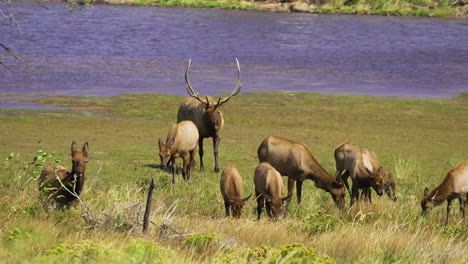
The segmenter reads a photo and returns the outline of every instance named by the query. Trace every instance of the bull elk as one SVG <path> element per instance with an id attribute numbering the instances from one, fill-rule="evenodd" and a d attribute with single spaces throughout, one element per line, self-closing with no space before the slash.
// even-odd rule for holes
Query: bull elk
<path id="1" fill-rule="evenodd" d="M 285 138 L 273 136 L 269 136 L 261 143 L 258 149 L 258 157 L 260 162 L 267 162 L 277 170 L 282 176 L 288 176 L 288 195 L 292 195 L 295 182 L 296 184 L 298 204 L 301 202 L 302 186 L 304 180 L 309 179 L 314 181 L 316 187 L 320 188 L 330 193 L 337 207 L 343 210 L 345 202 L 345 196 L 346 190 L 342 183 L 338 181 L 326 171 L 322 167 L 315 159 L 312 154 L 305 145 Z"/>
<path id="2" fill-rule="evenodd" d="M 172 126 L 167 136 L 166 141 L 160 138 L 158 142 L 159 148 L 159 154 L 162 168 L 165 168 L 170 162 L 172 165 L 172 183 L 175 184 L 175 178 L 176 168 L 175 159 L 179 157 L 183 159 L 183 167 L 182 174 L 184 180 L 190 180 L 192 164 L 194 158 L 194 154 L 199 136 L 197 128 L 192 121 L 182 121 Z"/>
<path id="3" fill-rule="evenodd" d="M 224 200 L 225 205 L 226 217 L 230 217 L 230 208 L 232 211 L 232 217 L 240 218 L 243 208 L 246 202 L 250 199 L 251 195 L 250 195 L 242 199 L 243 189 L 243 182 L 238 170 L 235 167 L 229 166 L 224 168 L 220 179 L 220 190 Z"/>
<path id="4" fill-rule="evenodd" d="M 372 187 L 380 197 L 382 195 L 384 190 L 391 199 L 395 201 L 397 200 L 395 193 L 395 183 L 393 179 L 393 175 L 387 175 L 374 152 L 368 149 L 346 143 L 344 143 L 335 149 L 334 155 L 336 164 L 336 171 L 335 176 L 338 181 L 342 181 L 345 185 L 351 197 L 351 206 L 359 197 L 359 190 L 363 189 L 361 196 L 370 202 L 371 200 L 370 187 Z M 350 191 L 347 179 L 351 176 L 353 185 L 351 191 Z"/>
<path id="5" fill-rule="evenodd" d="M 273 167 L 269 163 L 262 162 L 256 167 L 254 177 L 255 190 L 257 203 L 257 211 L 258 219 L 259 221 L 263 207 L 266 203 L 266 210 L 269 217 L 275 220 L 280 216 L 283 211 L 283 204 L 285 201 L 289 201 L 292 196 L 292 193 L 286 197 L 281 197 L 283 188 L 283 184 L 281 176 L 279 172 Z"/>
<path id="6" fill-rule="evenodd" d="M 227 96 L 218 98 L 217 103 L 212 97 L 208 96 L 201 98 L 193 88 L 189 80 L 189 72 L 191 64 L 191 60 L 189 60 L 185 74 L 185 78 L 187 86 L 187 91 L 190 96 L 180 106 L 178 111 L 177 122 L 185 120 L 190 120 L 194 122 L 198 129 L 199 135 L 199 146 L 200 168 L 202 170 L 204 169 L 203 160 L 203 142 L 204 138 L 213 138 L 213 145 L 215 166 L 214 170 L 216 173 L 220 171 L 218 164 L 218 149 L 221 137 L 220 136 L 224 123 L 223 115 L 221 109 L 222 105 L 226 103 L 234 96 L 238 94 L 241 88 L 241 74 L 239 62 L 236 57 L 238 76 L 236 85 L 232 92 Z"/>
<path id="7" fill-rule="evenodd" d="M 77 151 L 77 144 L 74 140 L 71 146 L 72 166 L 72 170 L 70 171 L 63 166 L 56 163 L 50 164 L 44 167 L 38 180 L 38 186 L 39 190 L 43 195 L 47 195 L 47 200 L 52 199 L 56 202 L 59 207 L 63 208 L 73 204 L 81 193 L 82 192 L 85 178 L 85 170 L 88 157 L 89 146 L 87 141 L 83 146 L 81 152 Z"/>
<path id="8" fill-rule="evenodd" d="M 468 203 L 468 162 L 462 162 L 452 169 L 447 172 L 441 184 L 433 190 L 431 191 L 426 187 L 424 191 L 424 196 L 421 202 L 422 211 L 422 215 L 425 216 L 432 208 L 441 204 L 447 199 L 447 211 L 445 225 L 447 225 L 449 221 L 449 214 L 451 210 L 451 203 L 453 199 L 458 199 L 460 204 L 460 210 L 464 220 L 465 218 L 465 207 Z"/>

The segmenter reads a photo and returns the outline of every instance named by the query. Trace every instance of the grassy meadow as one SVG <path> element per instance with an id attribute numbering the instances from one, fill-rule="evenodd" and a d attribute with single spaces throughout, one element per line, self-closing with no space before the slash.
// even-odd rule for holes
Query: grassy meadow
<path id="1" fill-rule="evenodd" d="M 185 97 L 159 94 L 128 94 L 112 97 L 74 97 L 58 96 L 26 97 L 21 100 L 66 108 L 55 110 L 0 109 L 0 219 L 0 262 L 5 263 L 468 263 L 468 222 L 462 222 L 457 200 L 454 204 L 449 226 L 444 226 L 446 203 L 434 209 L 427 218 L 421 218 L 420 201 L 424 187 L 434 188 L 440 183 L 447 170 L 468 159 L 468 94 L 461 94 L 451 99 L 408 99 L 352 95 L 332 95 L 286 92 L 271 93 L 249 93 L 238 95 L 223 106 L 225 125 L 220 146 L 220 168 L 231 165 L 236 166 L 244 180 L 244 195 L 254 193 L 253 173 L 257 164 L 256 151 L 262 140 L 269 135 L 281 136 L 305 143 L 324 168 L 332 175 L 335 171 L 333 152 L 336 146 L 344 142 L 367 147 L 376 152 L 385 169 L 396 176 L 398 201 L 393 203 L 386 195 L 379 198 L 373 192 L 374 204 L 359 203 L 349 209 L 349 194 L 346 198 L 347 210 L 339 211 L 334 205 L 331 195 L 315 187 L 311 180 L 304 183 L 302 204 L 298 207 L 295 195 L 287 217 L 272 223 L 264 213 L 260 222 L 256 220 L 254 199 L 249 200 L 240 220 L 226 219 L 219 187 L 220 173 L 214 173 L 212 143 L 210 139 L 205 140 L 205 171 L 194 168 L 191 183 L 183 182 L 180 174 L 172 186 L 170 173 L 160 170 L 157 144 L 158 138 L 164 138 L 176 118 L 177 108 Z M 74 139 L 81 148 L 84 142 L 89 142 L 90 151 L 82 200 L 95 224 L 84 220 L 85 209 L 79 204 L 67 210 L 46 211 L 38 198 L 37 178 L 43 165 L 56 161 L 71 169 L 70 146 Z M 142 233 L 142 220 L 151 176 L 156 179 L 149 232 Z"/>

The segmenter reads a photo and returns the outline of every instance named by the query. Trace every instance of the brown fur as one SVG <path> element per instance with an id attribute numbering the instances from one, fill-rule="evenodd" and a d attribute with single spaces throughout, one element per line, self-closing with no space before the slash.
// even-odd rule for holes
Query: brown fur
<path id="1" fill-rule="evenodd" d="M 72 170 L 71 172 L 61 165 L 54 163 L 44 167 L 38 180 L 38 189 L 43 195 L 47 195 L 46 199 L 47 203 L 51 199 L 56 202 L 59 207 L 65 207 L 70 205 L 77 199 L 70 191 L 80 197 L 83 188 L 85 177 L 85 168 L 88 157 L 89 147 L 87 142 L 83 145 L 81 153 L 77 151 L 77 145 L 75 141 L 73 141 L 71 146 L 72 166 Z M 67 186 L 68 190 L 64 188 L 57 179 L 57 176 L 63 184 Z"/>
<path id="2" fill-rule="evenodd" d="M 255 190 L 257 203 L 257 207 L 258 221 L 260 218 L 264 203 L 266 202 L 266 210 L 269 217 L 275 220 L 279 217 L 283 210 L 283 203 L 291 198 L 293 194 L 287 195 L 289 196 L 283 198 L 281 197 L 283 188 L 283 184 L 280 173 L 268 163 L 262 162 L 256 167 L 255 172 L 254 178 Z"/>
<path id="3" fill-rule="evenodd" d="M 246 202 L 251 196 L 250 194 L 247 198 L 242 198 L 243 188 L 243 182 L 238 170 L 234 167 L 229 166 L 229 167 L 224 168 L 220 180 L 220 190 L 224 200 L 226 213 L 226 217 L 229 217 L 231 208 L 232 212 L 232 217 L 240 218 L 243 208 Z"/>
<path id="4" fill-rule="evenodd" d="M 441 184 L 429 193 L 429 188 L 425 188 L 424 192 L 424 196 L 421 202 L 422 211 L 422 215 L 426 215 L 432 208 L 441 204 L 447 199 L 447 210 L 445 226 L 449 221 L 449 214 L 451 210 L 451 203 L 453 199 L 458 199 L 460 203 L 460 209 L 462 213 L 464 220 L 465 218 L 465 206 L 468 202 L 468 162 L 462 162 L 452 169 L 447 172 Z"/>
<path id="5" fill-rule="evenodd" d="M 218 151 L 219 143 L 221 139 L 220 134 L 224 125 L 223 115 L 221 109 L 222 105 L 227 102 L 241 90 L 240 66 L 237 60 L 238 74 L 238 80 L 236 86 L 229 96 L 223 98 L 219 98 L 217 102 L 214 101 L 212 97 L 207 96 L 204 98 L 199 97 L 192 87 L 189 80 L 189 69 L 191 64 L 190 60 L 185 75 L 187 86 L 187 91 L 191 97 L 186 99 L 180 106 L 178 111 L 177 122 L 185 120 L 191 120 L 197 126 L 199 133 L 199 146 L 200 168 L 202 170 L 204 169 L 203 160 L 203 138 L 213 138 L 213 145 L 215 165 L 214 171 L 219 173 L 218 156 Z"/>
<path id="6" fill-rule="evenodd" d="M 179 157 L 183 159 L 183 169 L 182 173 L 184 180 L 190 180 L 192 164 L 197 143 L 199 136 L 197 128 L 192 121 L 182 121 L 177 124 L 173 125 L 168 134 L 165 142 L 160 138 L 158 142 L 161 165 L 163 168 L 170 163 L 172 164 L 172 180 L 175 185 L 175 176 L 176 168 L 175 159 Z"/>
<path id="7" fill-rule="evenodd" d="M 273 166 L 282 176 L 288 176 L 288 195 L 292 195 L 295 182 L 296 184 L 298 204 L 301 202 L 301 194 L 303 181 L 309 179 L 313 180 L 316 187 L 320 188 L 330 193 L 335 203 L 338 208 L 344 208 L 346 190 L 342 183 L 335 180 L 331 175 L 327 173 L 315 159 L 312 154 L 305 145 L 282 137 L 269 136 L 261 143 L 258 149 L 258 157 L 260 162 L 267 162 Z"/>
<path id="8" fill-rule="evenodd" d="M 336 168 L 337 172 L 335 174 L 336 179 L 343 181 L 351 196 L 351 205 L 359 198 L 359 189 L 363 189 L 361 197 L 371 202 L 371 196 L 370 187 L 374 188 L 379 196 L 383 194 L 383 190 L 386 190 L 388 196 L 394 200 L 396 200 L 395 192 L 395 185 L 392 174 L 387 175 L 381 166 L 374 152 L 368 149 L 346 143 L 345 143 L 336 148 L 334 153 L 336 164 Z M 352 190 L 350 192 L 347 178 L 351 176 L 353 184 Z M 346 171 L 344 175 L 342 171 Z"/>

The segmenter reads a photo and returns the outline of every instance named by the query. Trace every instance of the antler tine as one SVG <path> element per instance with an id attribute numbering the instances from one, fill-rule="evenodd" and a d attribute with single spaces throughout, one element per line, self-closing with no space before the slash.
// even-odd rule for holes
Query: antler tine
<path id="1" fill-rule="evenodd" d="M 185 74 L 185 79 L 187 86 L 187 91 L 190 96 L 197 98 L 200 97 L 197 95 L 199 94 L 195 92 L 189 80 L 189 71 L 191 64 L 191 59 L 190 59 L 187 66 Z"/>
<path id="2" fill-rule="evenodd" d="M 236 95 L 240 92 L 242 86 L 241 79 L 241 73 L 240 66 L 239 62 L 237 58 L 235 58 L 237 64 L 238 76 L 238 77 L 235 88 L 233 90 L 229 95 L 221 100 L 218 100 L 218 102 L 217 106 L 220 106 L 228 101 L 229 101 L 230 98 Z"/>

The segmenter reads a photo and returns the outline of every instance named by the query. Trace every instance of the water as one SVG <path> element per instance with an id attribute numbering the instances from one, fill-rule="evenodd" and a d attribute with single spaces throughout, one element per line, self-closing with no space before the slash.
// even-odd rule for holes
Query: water
<path id="1" fill-rule="evenodd" d="M 37 72 L 32 72 L 10 57 L 1 57 L 5 52 L 0 52 L 0 60 L 10 66 L 13 72 L 0 67 L 0 94 L 117 95 L 123 93 L 153 93 L 186 94 L 184 74 L 188 59 L 192 58 L 191 79 L 193 87 L 202 95 L 216 95 L 228 93 L 233 89 L 236 81 L 235 56 L 240 60 L 243 83 L 242 92 L 265 91 L 296 91 L 361 94 L 408 97 L 451 97 L 455 92 L 468 92 L 468 20 L 367 16 L 323 15 L 288 13 L 271 13 L 231 10 L 117 6 L 99 5 L 68 12 L 62 3 L 52 2 L 39 3 L 26 1 L 16 3 L 28 21 L 20 21 L 21 28 L 28 36 L 19 34 L 4 21 L 0 25 L 0 42 L 14 48 Z"/>

